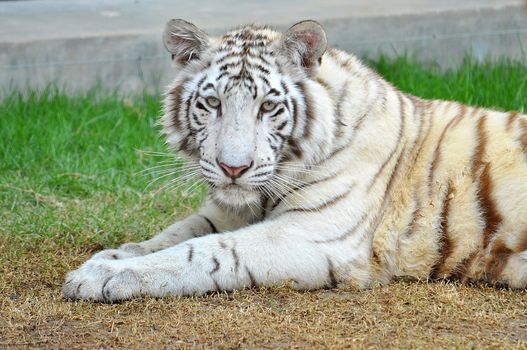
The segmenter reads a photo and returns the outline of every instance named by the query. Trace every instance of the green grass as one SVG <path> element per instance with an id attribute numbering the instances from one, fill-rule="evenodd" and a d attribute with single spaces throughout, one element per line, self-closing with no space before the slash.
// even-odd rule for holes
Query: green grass
<path id="1" fill-rule="evenodd" d="M 402 57 L 392 62 L 382 58 L 377 62 L 370 63 L 379 73 L 402 90 L 427 99 L 438 99 L 455 100 L 468 104 L 508 111 L 513 110 L 523 110 L 527 105 L 527 65 L 523 63 L 504 60 L 493 63 L 477 63 L 469 59 L 465 60 L 464 65 L 458 69 L 442 72 L 437 65 L 425 66 L 409 62 L 407 58 Z"/>
<path id="2" fill-rule="evenodd" d="M 137 173 L 167 157 L 156 157 L 148 152 L 166 152 L 157 124 L 161 108 L 159 96 L 146 95 L 130 98 L 124 98 L 94 90 L 84 95 L 68 96 L 52 87 L 42 92 L 16 93 L 8 94 L 0 104 L 0 235 L 17 239 L 25 244 L 41 242 L 43 238 L 59 244 L 112 246 L 124 240 L 144 238 L 165 226 L 177 216 L 182 216 L 198 206 L 204 194 L 203 188 L 191 193 L 180 192 L 155 195 L 145 189 L 153 177 Z M 470 60 L 458 70 L 443 72 L 436 66 L 424 66 L 413 63 L 404 57 L 393 62 L 383 59 L 369 64 L 401 90 L 426 98 L 452 99 L 466 103 L 505 110 L 523 110 L 527 104 L 527 67 L 520 63 L 507 62 L 478 64 Z"/>
<path id="3" fill-rule="evenodd" d="M 17 93 L 10 94 L 0 106 L 0 136 L 3 141 L 0 145 L 0 171 L 7 177 L 6 182 L 25 183 L 35 190 L 53 193 L 60 196 L 79 197 L 91 196 L 94 192 L 133 191 L 144 185 L 144 178 L 134 176 L 133 173 L 149 165 L 153 159 L 143 157 L 142 151 L 164 151 L 163 143 L 156 134 L 155 125 L 160 108 L 159 98 L 148 96 L 131 100 L 119 99 L 115 94 L 102 96 L 94 91 L 82 96 L 69 97 L 54 89 L 50 89 L 38 94 L 32 91 L 27 98 Z"/>
<path id="4" fill-rule="evenodd" d="M 167 152 L 156 125 L 161 108 L 159 96 L 143 96 L 131 98 L 120 98 L 115 94 L 105 94 L 95 91 L 82 95 L 71 97 L 51 88 L 40 93 L 32 92 L 24 94 L 11 93 L 0 104 L 0 223 L 0 235 L 15 237 L 24 242 L 38 243 L 42 238 L 64 243 L 68 242 L 81 245 L 92 243 L 106 246 L 121 241 L 125 236 L 129 239 L 141 239 L 151 234 L 150 230 L 168 224 L 162 220 L 164 212 L 171 221 L 175 213 L 180 215 L 197 206 L 202 196 L 203 189 L 199 189 L 196 196 L 182 192 L 153 196 L 146 192 L 147 185 L 153 180 L 153 174 L 141 172 L 147 168 L 173 157 L 159 156 L 151 152 Z"/>

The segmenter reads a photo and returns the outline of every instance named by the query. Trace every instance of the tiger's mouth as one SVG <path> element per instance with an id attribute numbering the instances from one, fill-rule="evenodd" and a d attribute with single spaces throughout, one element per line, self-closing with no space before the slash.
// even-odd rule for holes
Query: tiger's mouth
<path id="1" fill-rule="evenodd" d="M 259 202 L 261 194 L 256 188 L 236 183 L 229 183 L 231 184 L 226 184 L 220 187 L 217 186 L 214 191 L 215 193 L 215 197 L 219 199 L 226 204 L 239 207 L 240 206 L 245 206 L 252 203 Z"/>
<path id="2" fill-rule="evenodd" d="M 232 182 L 221 187 L 217 187 L 217 189 L 225 192 L 238 194 L 239 193 L 246 193 L 257 192 L 257 189 L 252 186 L 250 186 L 236 182 Z"/>

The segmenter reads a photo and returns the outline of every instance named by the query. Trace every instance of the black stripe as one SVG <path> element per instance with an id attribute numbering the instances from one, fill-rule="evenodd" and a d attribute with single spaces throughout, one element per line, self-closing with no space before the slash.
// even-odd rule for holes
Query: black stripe
<path id="1" fill-rule="evenodd" d="M 216 228 L 212 221 L 210 219 L 203 215 L 199 215 L 204 219 L 205 219 L 207 223 L 208 223 L 212 230 L 212 233 L 217 233 L 219 232 Z"/>
<path id="2" fill-rule="evenodd" d="M 312 212 L 319 211 L 333 205 L 341 200 L 346 198 L 351 191 L 353 190 L 354 186 L 353 184 L 347 191 L 332 198 L 324 201 L 318 205 L 313 207 L 305 208 L 300 207 L 288 209 L 283 213 L 292 212 Z"/>
<path id="3" fill-rule="evenodd" d="M 261 55 L 259 56 L 254 56 L 252 57 L 260 60 L 265 64 L 268 66 L 271 66 L 271 62 L 265 58 Z"/>
<path id="4" fill-rule="evenodd" d="M 211 274 L 213 274 L 220 270 L 220 264 L 218 260 L 214 255 L 212 259 L 214 266 L 212 270 L 210 273 Z"/>
<path id="5" fill-rule="evenodd" d="M 227 54 L 221 57 L 216 60 L 215 61 L 216 64 L 219 64 L 230 58 L 234 58 L 238 56 L 233 55 L 229 53 L 230 54 Z"/>
<path id="6" fill-rule="evenodd" d="M 203 110 L 209 113 L 211 112 L 199 101 L 197 101 L 196 104 L 196 108 Z"/>
<path id="7" fill-rule="evenodd" d="M 199 91 L 201 87 L 201 86 L 205 81 L 207 77 L 207 75 L 205 75 L 198 81 L 196 91 Z"/>
<path id="8" fill-rule="evenodd" d="M 280 92 L 277 90 L 273 88 L 269 90 L 268 94 L 272 94 L 276 96 L 280 96 Z"/>
<path id="9" fill-rule="evenodd" d="M 292 125 L 293 131 L 297 124 L 298 115 L 298 102 L 295 97 L 291 97 L 292 107 L 293 127 Z"/>
<path id="10" fill-rule="evenodd" d="M 273 165 L 271 164 L 263 164 L 259 165 L 254 169 L 255 171 L 265 167 L 270 167 Z"/>
<path id="11" fill-rule="evenodd" d="M 336 279 L 334 267 L 333 263 L 329 257 L 327 257 L 328 271 L 328 281 L 329 279 L 328 287 L 331 288 L 336 288 L 338 284 Z"/>
<path id="12" fill-rule="evenodd" d="M 281 130 L 287 125 L 287 121 L 285 121 L 281 123 L 277 128 L 277 130 Z"/>
<path id="13" fill-rule="evenodd" d="M 250 281 L 250 285 L 252 288 L 256 288 L 258 287 L 258 283 L 257 283 L 255 278 L 253 274 L 251 272 L 247 266 L 245 266 L 245 269 L 248 275 Z"/>
<path id="14" fill-rule="evenodd" d="M 288 142 L 290 149 L 295 157 L 299 159 L 303 158 L 302 157 L 302 151 L 297 141 L 293 139 L 289 139 Z"/>
<path id="15" fill-rule="evenodd" d="M 235 249 L 235 247 L 231 248 L 231 250 L 234 261 L 235 266 L 235 270 L 237 273 L 239 266 L 239 258 L 237 253 Z"/>
<path id="16" fill-rule="evenodd" d="M 254 67 L 255 68 L 265 74 L 269 75 L 270 73 L 270 71 L 261 65 L 260 66 L 259 64 Z"/>
<path id="17" fill-rule="evenodd" d="M 264 172 L 253 175 L 249 177 L 249 179 L 257 177 L 265 176 L 269 175 L 273 173 L 273 171 L 266 171 L 268 172 Z"/>
<path id="18" fill-rule="evenodd" d="M 215 165 L 211 162 L 206 159 L 202 159 L 200 160 L 214 167 Z"/>
<path id="19" fill-rule="evenodd" d="M 288 136 L 289 135 L 284 134 L 280 132 L 278 132 L 274 135 L 276 135 L 280 138 L 282 143 L 283 143 Z"/>
<path id="20" fill-rule="evenodd" d="M 275 142 L 278 143 L 281 141 L 276 134 L 269 134 L 270 138 L 271 136 Z"/>
<path id="21" fill-rule="evenodd" d="M 192 113 L 192 118 L 195 123 L 200 127 L 202 127 L 204 124 L 199 121 L 199 117 L 194 113 Z"/>
<path id="22" fill-rule="evenodd" d="M 194 245 L 189 244 L 189 248 L 188 257 L 187 259 L 189 263 L 192 262 L 194 249 L 193 246 Z"/>
<path id="23" fill-rule="evenodd" d="M 203 91 L 210 89 L 213 89 L 214 87 L 215 86 L 211 83 L 206 84 L 203 88 Z"/>
<path id="24" fill-rule="evenodd" d="M 274 114 L 269 117 L 270 119 L 274 119 L 275 118 L 279 115 L 283 113 L 284 113 L 285 109 L 286 108 L 282 107 L 281 108 L 274 113 Z"/>
<path id="25" fill-rule="evenodd" d="M 262 80 L 266 85 L 268 87 L 270 87 L 271 86 L 270 82 L 266 77 L 259 75 L 258 78 Z"/>
<path id="26" fill-rule="evenodd" d="M 216 81 L 218 81 L 225 76 L 229 74 L 229 72 L 223 72 L 217 76 Z"/>
<path id="27" fill-rule="evenodd" d="M 204 127 L 200 127 L 202 128 L 196 129 L 195 128 L 194 133 L 197 134 L 201 132 L 206 128 Z"/>
<path id="28" fill-rule="evenodd" d="M 315 117 L 313 109 L 313 104 L 311 98 L 308 94 L 305 85 L 302 83 L 296 84 L 303 96 L 305 108 L 304 112 L 305 114 L 305 123 L 302 138 L 309 138 L 311 134 L 311 129 L 313 121 Z"/>
<path id="29" fill-rule="evenodd" d="M 433 196 L 434 184 L 434 178 L 437 166 L 439 165 L 442 160 L 442 148 L 444 140 L 447 136 L 447 132 L 451 129 L 453 125 L 458 123 L 458 121 L 462 118 L 464 113 L 462 114 L 460 113 L 454 117 L 447 123 L 442 132 L 437 142 L 435 150 L 434 150 L 432 162 L 431 162 L 428 175 L 428 184 L 429 196 Z"/>
<path id="30" fill-rule="evenodd" d="M 218 292 L 221 290 L 221 289 L 218 283 L 215 279 L 211 277 L 211 278 L 213 282 L 215 287 L 215 291 Z"/>
<path id="31" fill-rule="evenodd" d="M 202 170 L 209 173 L 213 175 L 216 175 L 216 172 L 212 171 L 212 170 L 202 167 Z"/>
<path id="32" fill-rule="evenodd" d="M 438 245 L 438 258 L 432 267 L 429 275 L 431 279 L 436 279 L 443 276 L 439 275 L 443 266 L 447 260 L 453 252 L 454 248 L 453 243 L 450 237 L 449 232 L 449 221 L 451 200 L 454 192 L 454 190 L 451 182 L 449 181 L 447 185 L 447 189 L 443 200 L 442 211 L 440 217 L 440 235 Z"/>
<path id="33" fill-rule="evenodd" d="M 289 92 L 289 90 L 286 85 L 284 81 L 279 82 L 281 83 L 281 86 L 284 92 L 285 95 L 286 93 L 286 96 Z"/>
<path id="34" fill-rule="evenodd" d="M 237 66 L 241 64 L 241 62 L 237 61 L 239 62 L 234 62 L 225 64 L 219 67 L 219 69 L 222 73 L 223 72 L 229 69 Z"/>
<path id="35" fill-rule="evenodd" d="M 172 109 L 171 112 L 173 113 L 173 117 L 172 121 L 173 125 L 178 131 L 182 129 L 181 123 L 179 119 L 179 115 L 181 107 L 182 100 L 182 96 L 184 83 L 182 83 L 182 84 L 178 86 L 170 92 L 170 95 L 172 95 L 174 100 L 174 104 Z"/>

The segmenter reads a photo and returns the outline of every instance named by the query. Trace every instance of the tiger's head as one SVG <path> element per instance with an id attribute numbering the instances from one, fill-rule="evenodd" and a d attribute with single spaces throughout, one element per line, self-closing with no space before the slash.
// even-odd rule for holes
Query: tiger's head
<path id="1" fill-rule="evenodd" d="M 220 37 L 210 37 L 191 23 L 176 18 L 167 23 L 163 39 L 176 69 L 176 76 L 166 92 L 164 102 L 163 131 L 167 138 L 167 144 L 185 158 L 199 164 L 202 176 L 210 186 L 215 196 L 224 203 L 236 206 L 256 202 L 265 192 L 301 167 L 319 160 L 328 148 L 327 126 L 312 116 L 329 103 L 327 94 L 314 79 L 320 67 L 327 43 L 324 29 L 315 21 L 304 21 L 296 24 L 283 34 L 264 27 L 250 25 L 231 31 Z"/>

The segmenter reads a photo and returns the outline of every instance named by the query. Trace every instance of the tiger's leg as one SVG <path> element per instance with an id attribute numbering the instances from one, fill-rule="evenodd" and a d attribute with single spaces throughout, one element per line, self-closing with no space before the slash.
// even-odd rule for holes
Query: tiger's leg
<path id="1" fill-rule="evenodd" d="M 522 232 L 507 236 L 503 235 L 496 239 L 492 242 L 488 253 L 483 261 L 483 273 L 481 274 L 486 282 L 493 284 L 501 284 L 516 289 L 523 289 L 527 288 L 527 234 Z"/>
<path id="2" fill-rule="evenodd" d="M 511 255 L 508 260 L 506 264 L 502 273 L 502 279 L 506 281 L 507 285 L 511 288 L 518 289 L 527 289 L 527 250 L 517 253 Z"/>
<path id="3" fill-rule="evenodd" d="M 344 238 L 333 232 L 319 233 L 320 225 L 313 222 L 293 223 L 285 217 L 247 227 L 237 231 L 191 239 L 181 244 L 148 255 L 122 260 L 89 260 L 77 270 L 69 273 L 63 289 L 64 295 L 69 298 L 103 300 L 109 302 L 145 295 L 158 297 L 168 295 L 194 295 L 220 290 L 233 290 L 253 286 L 268 286 L 286 283 L 296 289 L 312 289 L 328 286 L 333 287 L 344 284 L 361 288 L 366 287 L 370 281 L 371 238 L 362 231 Z"/>
<path id="4" fill-rule="evenodd" d="M 251 219 L 252 212 L 248 211 L 246 213 L 242 211 L 235 214 L 218 206 L 213 201 L 209 201 L 199 210 L 198 214 L 191 215 L 186 218 L 171 225 L 160 233 L 148 240 L 137 243 L 126 243 L 122 245 L 117 249 L 110 249 L 104 250 L 95 254 L 91 259 L 105 259 L 114 260 L 140 256 L 164 249 L 173 246 L 189 239 L 213 233 L 218 233 L 223 231 L 236 229 L 245 226 Z"/>
<path id="5" fill-rule="evenodd" d="M 492 285 L 506 286 L 515 289 L 527 289 L 527 232 L 523 227 L 518 230 L 503 230 L 497 234 L 495 238 L 491 241 L 486 249 L 481 248 L 476 250 L 463 260 L 456 268 L 454 279 L 458 279 L 464 282 L 473 282 L 477 283 L 482 282 Z"/>

